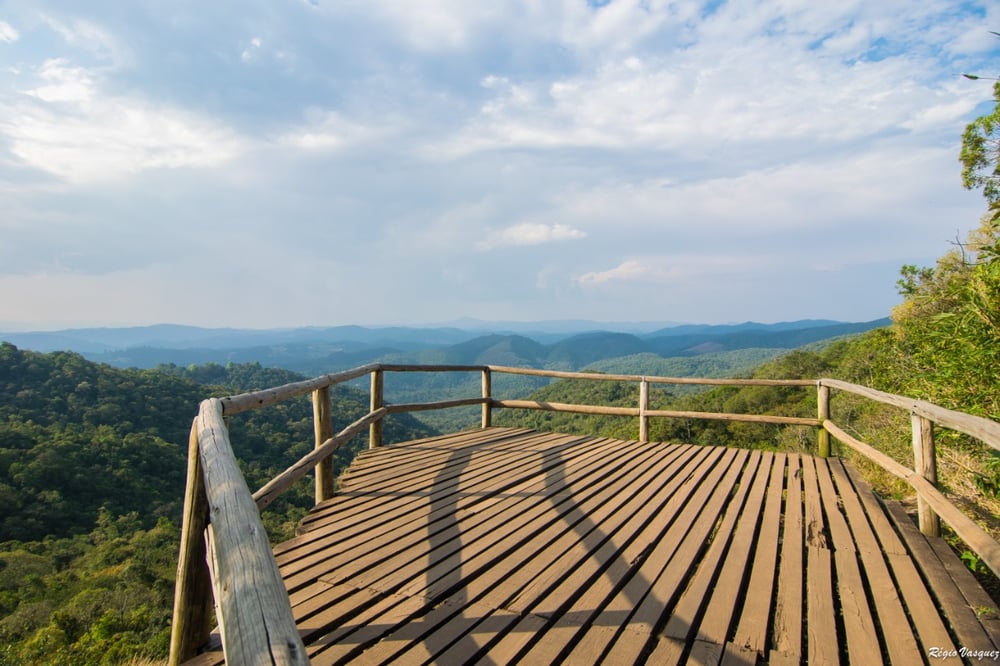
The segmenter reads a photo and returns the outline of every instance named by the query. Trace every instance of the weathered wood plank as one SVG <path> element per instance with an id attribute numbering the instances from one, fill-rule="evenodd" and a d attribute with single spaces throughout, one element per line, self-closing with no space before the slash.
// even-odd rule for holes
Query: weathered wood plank
<path id="1" fill-rule="evenodd" d="M 828 544 L 822 512 L 822 500 L 819 493 L 815 460 L 803 457 L 801 467 L 804 493 L 805 521 L 807 610 L 806 614 L 807 656 L 809 664 L 834 664 L 840 661 L 834 602 L 832 559 Z"/>
<path id="2" fill-rule="evenodd" d="M 404 539 L 384 540 L 375 551 L 363 558 L 356 558 L 325 578 L 329 582 L 351 580 L 354 585 L 373 585 L 385 591 L 393 591 L 413 576 L 423 572 L 428 563 L 455 560 L 456 542 L 460 535 L 466 544 L 487 535 L 497 536 L 513 526 L 522 524 L 544 512 L 549 506 L 547 492 L 524 492 L 509 498 L 489 498 L 476 504 L 496 504 L 498 511 L 458 512 L 450 499 L 439 503 L 435 508 L 443 512 L 442 519 L 425 528 L 418 523 L 415 530 Z M 544 474 L 534 484 L 541 484 L 553 495 L 601 474 L 607 457 L 597 452 L 586 462 L 573 468 L 565 478 L 546 485 Z M 612 455 L 623 447 L 618 442 L 605 442 L 607 454 Z M 500 532 L 496 531 L 498 522 L 504 524 Z"/>
<path id="3" fill-rule="evenodd" d="M 586 566 L 589 561 L 601 562 L 601 549 L 616 549 L 620 554 L 635 538 L 642 538 L 644 526 L 650 522 L 654 513 L 662 516 L 666 504 L 677 492 L 684 479 L 684 470 L 694 469 L 705 457 L 707 450 L 694 447 L 677 447 L 674 456 L 664 458 L 665 467 L 651 466 L 649 471 L 654 479 L 638 478 L 643 490 L 618 506 L 610 503 L 590 516 L 591 529 L 588 533 L 567 532 L 528 562 L 520 563 L 505 577 L 503 586 L 487 592 L 482 602 L 498 607 L 509 607 L 519 595 L 524 601 L 530 594 L 529 589 L 545 590 L 570 573 Z M 604 539 L 592 538 L 592 533 Z"/>
<path id="4" fill-rule="evenodd" d="M 803 616 L 804 599 L 803 594 L 804 535 L 801 457 L 797 455 L 789 455 L 786 476 L 786 486 L 781 539 L 781 553 L 778 578 L 778 587 L 774 613 L 773 648 L 770 657 L 774 659 L 774 653 L 797 655 L 802 654 Z"/>
<path id="5" fill-rule="evenodd" d="M 698 488 L 684 492 L 691 497 L 672 523 L 660 527 L 660 537 L 648 544 L 635 572 L 630 574 L 625 585 L 606 603 L 573 651 L 577 659 L 587 654 L 601 655 L 607 652 L 607 660 L 618 663 L 637 659 L 662 621 L 666 610 L 682 589 L 681 581 L 697 570 L 700 564 L 710 562 L 711 552 L 702 559 L 699 555 L 707 546 L 711 532 L 720 519 L 720 514 L 738 479 L 744 479 L 755 458 L 741 451 L 738 455 L 725 455 L 710 467 L 700 466 L 692 483 Z M 712 548 L 725 539 L 725 523 L 711 538 Z M 600 597 L 588 602 L 585 597 L 575 607 L 600 607 Z M 684 610 L 674 612 L 674 618 L 684 615 Z M 601 592 L 601 597 L 613 592 L 612 588 Z M 617 637 L 623 626 L 627 634 Z M 729 505 L 739 501 L 739 492 Z M 665 632 L 670 634 L 672 628 L 669 624 Z"/>
<path id="6" fill-rule="evenodd" d="M 779 454 L 774 456 L 773 464 L 764 508 L 748 585 L 744 595 L 745 601 L 734 637 L 731 644 L 740 650 L 734 651 L 727 649 L 725 663 L 744 660 L 747 654 L 758 654 L 762 659 L 765 655 L 771 609 L 774 604 L 774 592 L 777 564 L 779 537 L 781 526 L 782 497 L 785 486 L 785 475 L 786 455 Z"/>
<path id="7" fill-rule="evenodd" d="M 886 502 L 885 506 L 889 516 L 927 581 L 931 591 L 956 638 L 956 642 L 961 646 L 980 646 L 993 643 L 953 579 L 948 574 L 937 554 L 929 542 L 933 540 L 923 536 L 898 502 Z"/>
<path id="8" fill-rule="evenodd" d="M 544 469 L 565 449 L 572 448 L 571 456 L 596 454 L 584 447 L 571 447 L 579 438 L 562 437 L 551 440 L 554 446 L 537 456 L 525 456 L 524 452 L 502 452 L 477 457 L 478 464 L 471 471 L 458 455 L 447 465 L 420 471 L 420 483 L 413 483 L 402 473 L 400 491 L 388 494 L 377 491 L 340 496 L 349 509 L 333 513 L 328 506 L 324 510 L 326 531 L 313 526 L 313 531 L 294 539 L 277 549 L 279 562 L 287 572 L 295 571 L 288 564 L 304 556 L 314 557 L 322 550 L 335 547 L 360 553 L 357 548 L 368 542 L 397 539 L 421 529 L 415 518 L 423 518 L 426 512 L 428 524 L 447 518 L 455 511 L 476 504 L 489 503 L 492 498 L 505 493 L 526 492 L 539 484 L 533 463 Z M 454 498 L 454 507 L 447 504 L 448 498 Z M 441 504 L 436 509 L 430 505 L 435 501 Z"/>
<path id="9" fill-rule="evenodd" d="M 820 492 L 825 511 L 826 521 L 830 534 L 836 572 L 836 585 L 840 614 L 844 627 L 847 652 L 852 663 L 870 663 L 876 657 L 873 653 L 877 650 L 881 658 L 881 649 L 864 582 L 859 565 L 857 553 L 852 536 L 840 508 L 837 496 L 831 480 L 828 460 L 817 458 L 815 462 Z"/>
<path id="10" fill-rule="evenodd" d="M 198 418 L 198 440 L 213 537 L 210 554 L 213 567 L 213 583 L 223 643 L 227 657 L 232 663 L 249 664 L 265 663 L 284 664 L 307 664 L 304 647 L 295 625 L 284 586 L 255 505 L 231 449 L 223 419 L 221 402 L 213 398 L 204 402 Z"/>
<path id="11" fill-rule="evenodd" d="M 897 589 L 897 583 L 892 577 L 865 510 L 840 461 L 831 459 L 829 465 L 846 518 L 856 543 L 863 566 L 867 589 L 874 605 L 880 627 L 908 628 L 909 619 Z M 885 644 L 891 663 L 919 663 L 923 657 L 912 631 L 880 631 L 881 637 Z M 914 617 L 915 622 L 932 619 Z M 947 637 L 936 633 L 938 641 Z M 951 640 L 939 646 L 946 647 Z M 911 579 L 910 585 L 918 582 Z"/>
<path id="12" fill-rule="evenodd" d="M 728 464 L 735 456 L 731 453 L 724 456 L 722 451 L 710 451 L 711 456 L 700 456 L 697 468 L 685 474 L 681 485 L 673 492 L 653 521 L 646 521 L 634 539 L 621 545 L 606 541 L 594 553 L 557 578 L 544 576 L 521 592 L 507 607 L 531 614 L 497 644 L 497 648 L 502 655 L 526 650 L 535 637 L 523 638 L 521 625 L 532 626 L 536 617 L 569 618 L 570 626 L 563 634 L 571 639 L 582 625 L 584 620 L 601 607 L 609 590 L 614 590 L 621 581 L 634 574 L 635 563 L 648 561 L 648 554 L 666 551 L 667 558 L 673 550 L 672 545 L 656 550 L 655 543 L 672 544 L 681 542 L 684 534 L 692 525 L 709 493 L 719 487 L 701 483 L 705 474 L 716 468 L 733 468 Z M 558 634 L 546 633 L 544 641 L 552 643 Z M 616 615 L 615 608 L 605 608 L 607 615 Z M 624 592 L 627 597 L 634 597 L 634 593 Z"/>

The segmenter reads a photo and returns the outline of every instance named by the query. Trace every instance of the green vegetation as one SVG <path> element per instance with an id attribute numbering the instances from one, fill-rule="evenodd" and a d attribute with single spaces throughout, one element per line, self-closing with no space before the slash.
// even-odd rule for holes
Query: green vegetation
<path id="1" fill-rule="evenodd" d="M 963 144 L 959 160 L 963 163 L 962 176 L 963 184 L 968 189 L 981 189 L 993 214 L 993 220 L 1000 214 L 1000 81 L 993 84 L 994 107 L 992 112 L 982 115 L 967 126 L 963 136 Z"/>
<path id="2" fill-rule="evenodd" d="M 0 343 L 0 499 L 7 508 L 0 519 L 0 664 L 114 664 L 136 657 L 163 658 L 167 650 L 189 429 L 199 401 L 211 395 L 226 395 L 303 379 L 292 372 L 251 364 L 160 367 L 154 370 L 123 370 L 92 363 L 73 353 L 34 354 Z M 232 444 L 252 489 L 260 486 L 313 447 L 312 407 L 308 396 L 232 418 L 230 425 Z M 311 478 L 296 484 L 261 515 L 273 540 L 287 539 L 313 502 Z M 368 412 L 368 395 L 345 386 L 333 389 L 335 428 L 339 429 Z M 427 436 L 434 431 L 405 415 L 394 415 L 386 422 L 385 435 L 389 441 Z M 360 439 L 336 454 L 335 467 L 342 470 L 365 443 Z"/>

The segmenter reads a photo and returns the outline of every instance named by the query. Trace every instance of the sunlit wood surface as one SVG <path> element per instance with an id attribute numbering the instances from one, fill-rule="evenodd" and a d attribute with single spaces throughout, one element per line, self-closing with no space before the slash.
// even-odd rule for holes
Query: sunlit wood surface
<path id="1" fill-rule="evenodd" d="M 898 503 L 881 503 L 848 464 L 805 455 L 582 437 L 505 428 L 488 428 L 391 446 L 362 453 L 342 477 L 339 491 L 302 521 L 301 535 L 274 548 L 302 636 L 313 664 L 606 663 L 948 663 L 937 657 L 966 650 L 989 652 L 1000 648 L 1000 622 L 989 597 L 942 540 L 922 537 Z M 221 663 L 221 653 L 206 653 L 194 662 Z"/>

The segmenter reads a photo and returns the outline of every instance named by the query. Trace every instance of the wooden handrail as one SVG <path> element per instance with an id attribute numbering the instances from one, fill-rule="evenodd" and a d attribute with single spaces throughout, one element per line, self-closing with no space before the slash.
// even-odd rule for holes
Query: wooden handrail
<path id="1" fill-rule="evenodd" d="M 389 411 L 383 407 L 373 412 L 369 413 L 354 422 L 301 458 L 295 463 L 255 492 L 252 497 L 258 508 L 263 508 L 272 502 L 283 492 L 306 474 L 323 460 L 328 458 L 345 443 L 368 428 L 374 423 L 380 422 Z"/>
<path id="2" fill-rule="evenodd" d="M 294 397 L 308 394 L 318 389 L 349 381 L 366 375 L 379 368 L 380 364 L 370 364 L 342 372 L 324 375 L 313 379 L 291 383 L 277 387 L 237 395 L 221 399 L 224 415 L 227 416 L 263 407 Z"/>
<path id="3" fill-rule="evenodd" d="M 907 398 L 839 380 L 829 379 L 820 379 L 817 384 L 834 388 L 868 398 L 875 401 L 899 407 L 908 410 L 912 413 L 926 418 L 939 425 L 976 438 L 992 448 L 1000 451 L 1000 423 L 986 418 L 944 408 L 926 401 Z"/>
<path id="4" fill-rule="evenodd" d="M 222 401 L 210 398 L 202 403 L 197 422 L 197 433 L 205 492 L 209 508 L 211 543 L 209 557 L 213 592 L 216 600 L 217 615 L 226 661 L 236 664 L 307 664 L 308 660 L 291 611 L 289 599 L 256 506 L 233 454 L 223 416 Z"/>
<path id="5" fill-rule="evenodd" d="M 211 609 L 204 583 L 206 534 L 210 535 L 208 553 L 210 576 L 227 661 L 246 664 L 263 657 L 277 664 L 306 663 L 306 656 L 292 617 L 287 595 L 257 512 L 312 469 L 317 469 L 317 503 L 329 496 L 332 453 L 368 428 L 372 447 L 382 444 L 382 422 L 387 414 L 482 405 L 482 427 L 489 427 L 494 407 L 639 417 L 641 439 L 648 437 L 648 418 L 690 418 L 818 427 L 820 455 L 829 455 L 829 435 L 911 484 L 919 498 L 921 531 L 933 535 L 940 515 L 992 570 L 1000 576 L 1000 544 L 954 506 L 935 486 L 932 424 L 960 431 L 1000 451 L 1000 423 L 908 398 L 833 379 L 802 380 L 666 377 L 543 370 L 493 365 L 408 365 L 376 363 L 281 386 L 203 402 L 193 427 L 189 455 L 188 476 L 171 641 L 171 665 L 188 658 L 207 637 L 207 624 Z M 265 406 L 312 392 L 317 447 L 251 495 L 233 456 L 224 417 Z M 814 387 L 817 391 L 817 418 L 649 409 L 649 384 Z M 829 415 L 830 388 L 908 410 L 913 418 L 914 469 L 909 468 L 843 431 Z M 614 407 L 493 398 L 492 378 L 495 373 L 569 379 L 639 383 L 636 407 Z M 385 405 L 383 395 L 384 372 L 477 372 L 482 374 L 482 396 L 423 403 Z M 371 411 L 329 438 L 329 387 L 366 376 L 371 375 Z"/>

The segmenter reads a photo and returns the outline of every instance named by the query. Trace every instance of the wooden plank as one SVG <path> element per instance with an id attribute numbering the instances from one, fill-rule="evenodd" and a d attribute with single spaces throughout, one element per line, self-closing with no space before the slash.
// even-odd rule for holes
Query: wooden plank
<path id="1" fill-rule="evenodd" d="M 296 538 L 298 543 L 308 547 L 308 552 L 314 556 L 321 550 L 333 547 L 358 553 L 358 548 L 369 542 L 379 545 L 379 539 L 396 538 L 419 531 L 422 527 L 408 518 L 415 512 L 431 512 L 429 520 L 450 516 L 453 511 L 474 503 L 485 504 L 489 498 L 505 493 L 526 491 L 539 482 L 532 476 L 533 466 L 524 466 L 524 458 L 503 458 L 494 464 L 481 466 L 474 475 L 467 474 L 464 481 L 457 472 L 434 483 L 432 478 L 427 486 L 435 486 L 435 496 L 440 497 L 447 493 L 458 493 L 467 482 L 472 485 L 465 488 L 466 496 L 458 498 L 453 506 L 441 506 L 434 512 L 430 507 L 431 498 L 427 492 L 421 491 L 410 495 L 404 494 L 386 501 L 381 494 L 373 494 L 376 505 L 332 525 L 333 535 L 329 531 L 317 532 L 310 539 Z M 287 551 L 278 557 L 287 572 L 301 569 L 310 563 L 300 559 L 299 553 Z M 540 460 L 541 470 L 551 463 L 549 458 L 558 454 L 560 447 L 555 447 Z M 581 447 L 573 450 L 572 455 L 595 455 L 589 449 Z M 528 467 L 518 474 L 511 474 L 515 469 Z M 298 563 L 289 564 L 298 558 Z"/>
<path id="2" fill-rule="evenodd" d="M 875 657 L 873 653 L 877 648 L 881 654 L 880 643 L 866 590 L 865 582 L 861 574 L 856 547 L 844 516 L 841 512 L 836 491 L 833 485 L 827 460 L 816 458 L 814 461 L 828 528 L 830 533 L 836 571 L 836 584 L 842 622 L 844 627 L 847 652 L 852 663 L 869 663 Z"/>
<path id="3" fill-rule="evenodd" d="M 429 540 L 418 545 L 418 560 L 411 559 L 409 554 L 394 557 L 379 565 L 378 569 L 370 568 L 354 578 L 355 584 L 373 585 L 388 592 L 419 575 L 414 584 L 402 589 L 411 594 L 419 593 L 425 581 L 434 581 L 445 576 L 462 562 L 463 557 L 470 558 L 494 540 L 505 539 L 517 544 L 521 539 L 520 534 L 534 534 L 550 523 L 561 520 L 566 513 L 630 472 L 626 465 L 629 448 L 638 448 L 638 443 L 621 444 L 612 442 L 615 464 L 610 466 L 607 457 L 597 458 L 587 464 L 567 467 L 555 465 L 545 473 L 543 491 L 532 495 L 507 499 L 496 512 L 471 514 L 467 520 L 460 520 L 430 535 Z"/>
<path id="4" fill-rule="evenodd" d="M 465 432 L 418 441 L 366 450 L 359 453 L 352 464 L 340 478 L 341 490 L 355 490 L 398 489 L 414 479 L 419 479 L 425 472 L 461 450 L 472 452 L 485 447 L 491 450 L 500 451 L 507 447 L 523 446 L 527 440 L 543 441 L 548 433 L 509 429 L 492 428 L 488 430 Z M 323 507 L 317 507 L 317 512 L 322 512 Z"/>
<path id="5" fill-rule="evenodd" d="M 600 590 L 598 595 L 585 595 L 572 609 L 596 608 L 601 610 L 573 650 L 570 659 L 589 654 L 601 655 L 610 650 L 605 659 L 620 663 L 636 659 L 653 633 L 669 603 L 677 594 L 680 580 L 697 566 L 700 558 L 702 562 L 709 560 L 712 551 L 703 559 L 698 556 L 705 547 L 712 529 L 719 521 L 721 509 L 730 495 L 737 478 L 753 465 L 756 455 L 743 452 L 735 456 L 727 455 L 724 463 L 698 467 L 697 489 L 669 529 L 656 541 L 620 589 Z M 724 524 L 712 538 L 712 547 L 726 538 Z M 624 626 L 628 635 L 614 642 Z M 600 601 L 610 593 L 615 593 L 607 602 Z"/>
<path id="6" fill-rule="evenodd" d="M 841 499 L 847 521 L 856 543 L 863 565 L 867 587 L 875 607 L 878 621 L 883 630 L 879 633 L 884 641 L 889 658 L 894 663 L 919 663 L 923 657 L 910 626 L 910 622 L 893 578 L 860 500 L 848 478 L 843 466 L 839 460 L 830 460 L 828 464 Z M 938 639 L 947 639 L 947 634 L 936 633 Z M 915 621 L 933 621 L 933 618 L 915 618 Z M 939 646 L 944 647 L 950 644 L 949 640 Z"/>
<path id="7" fill-rule="evenodd" d="M 476 505 L 479 512 L 501 499 L 504 494 L 529 492 L 545 483 L 537 478 L 534 465 L 526 465 L 524 456 L 499 458 L 462 477 L 460 469 L 443 474 L 436 484 L 432 477 L 427 483 L 428 491 L 400 495 L 387 501 L 379 494 L 374 494 L 375 505 L 330 526 L 330 531 L 316 532 L 309 540 L 299 536 L 296 541 L 306 547 L 307 557 L 302 557 L 301 553 L 285 551 L 278 557 L 287 578 L 292 573 L 304 573 L 305 569 L 332 556 L 330 548 L 353 559 L 392 544 L 398 549 L 406 538 L 406 543 L 417 543 L 425 541 L 428 529 L 442 520 L 451 520 L 454 513 Z M 595 460 L 607 446 L 617 446 L 607 442 L 602 445 L 595 440 L 594 447 L 573 447 L 566 455 L 570 457 L 581 456 Z M 555 446 L 538 459 L 538 469 L 544 470 L 554 464 L 563 447 Z M 430 506 L 436 501 L 438 506 Z"/>
<path id="8" fill-rule="evenodd" d="M 374 602 L 347 618 L 338 620 L 334 629 L 320 638 L 311 642 L 309 649 L 310 663 L 314 666 L 324 666 L 328 664 L 353 662 L 367 647 L 375 644 L 381 639 L 401 627 L 411 626 L 430 607 L 427 599 L 394 595 L 381 596 L 370 590 L 364 590 L 362 594 L 374 596 Z"/>
<path id="9" fill-rule="evenodd" d="M 407 624 L 365 652 L 352 657 L 352 664 L 392 664 L 396 666 L 415 665 L 429 663 L 476 663 L 485 645 L 489 643 L 493 635 L 507 630 L 519 619 L 519 615 L 500 609 L 495 609 L 463 600 L 458 602 L 443 603 L 415 621 Z M 320 666 L 321 662 L 315 661 L 316 666 Z M 443 656 L 449 654 L 453 657 L 447 658 Z"/>
<path id="10" fill-rule="evenodd" d="M 782 542 L 778 578 L 778 587 L 774 610 L 773 647 L 770 658 L 774 658 L 775 654 L 802 655 L 803 614 L 804 600 L 803 592 L 804 538 L 802 477 L 801 470 L 801 456 L 789 454 L 782 528 Z"/>
<path id="11" fill-rule="evenodd" d="M 492 474 L 511 475 L 513 465 L 527 462 L 525 452 L 518 450 L 480 450 L 453 453 L 439 460 L 421 461 L 411 465 L 401 464 L 397 470 L 394 483 L 369 483 L 362 489 L 343 488 L 335 499 L 314 512 L 310 519 L 302 522 L 301 529 L 314 530 L 336 520 L 341 530 L 373 518 L 385 519 L 388 510 L 397 511 L 405 504 L 418 504 L 424 500 L 430 488 L 458 488 L 460 483 L 466 486 Z M 306 534 L 281 546 L 279 553 L 309 543 L 317 537 Z M 551 442 L 550 452 L 580 440 L 566 438 Z M 474 459 L 477 463 L 476 470 L 470 474 L 466 468 Z M 540 454 L 536 457 L 542 459 L 550 453 Z"/>
<path id="12" fill-rule="evenodd" d="M 400 542 L 385 542 L 369 557 L 348 562 L 330 578 L 324 577 L 326 581 L 351 580 L 354 585 L 370 585 L 387 592 L 395 591 L 414 576 L 423 574 L 429 562 L 444 562 L 454 559 L 460 536 L 466 546 L 486 535 L 496 535 L 498 529 L 506 531 L 533 519 L 550 507 L 546 494 L 558 493 L 577 484 L 587 484 L 607 473 L 607 457 L 595 456 L 586 463 L 570 468 L 564 479 L 547 484 L 543 475 L 537 482 L 545 492 L 529 493 L 505 499 L 499 512 L 480 511 L 455 516 L 453 504 L 445 503 L 437 508 L 454 515 L 445 518 L 428 529 L 419 529 L 412 540 L 408 537 L 405 546 Z M 608 454 L 620 454 L 623 446 L 616 442 L 608 442 Z"/>
<path id="13" fill-rule="evenodd" d="M 597 512 L 591 517 L 595 525 L 592 531 L 585 534 L 566 532 L 529 562 L 518 563 L 513 570 L 507 572 L 502 587 L 488 592 L 483 598 L 483 602 L 497 607 L 509 607 L 518 596 L 527 597 L 529 588 L 546 589 L 590 560 L 600 548 L 606 547 L 622 550 L 639 535 L 646 524 L 663 511 L 664 505 L 677 491 L 687 474 L 685 470 L 694 469 L 703 460 L 708 450 L 700 446 L 658 447 L 671 454 L 667 467 L 650 466 L 654 481 L 646 482 L 644 477 L 639 478 L 644 490 L 634 494 L 627 502 L 613 507 L 609 504 L 607 510 Z M 594 532 L 605 539 L 597 540 L 590 536 Z M 607 512 L 610 518 L 601 518 Z"/>
<path id="14" fill-rule="evenodd" d="M 768 627 L 774 602 L 774 593 L 781 522 L 782 499 L 785 483 L 786 455 L 777 453 L 774 458 L 769 485 L 748 586 L 743 596 L 745 601 L 732 643 L 734 649 L 727 648 L 725 663 L 742 663 L 748 654 L 758 654 L 762 659 L 766 654 Z"/>
<path id="15" fill-rule="evenodd" d="M 552 578 L 536 583 L 511 603 L 512 608 L 523 611 L 528 609 L 545 617 L 559 617 L 565 608 L 584 610 L 602 608 L 608 593 L 614 591 L 621 582 L 634 578 L 637 568 L 647 563 L 657 543 L 679 543 L 696 518 L 712 489 L 703 479 L 714 471 L 720 469 L 720 476 L 729 466 L 735 455 L 709 449 L 707 456 L 699 457 L 698 467 L 686 474 L 682 484 L 671 496 L 653 521 L 643 525 L 641 533 L 625 544 L 624 550 L 614 541 L 606 542 L 567 576 L 563 573 L 554 587 Z M 641 598 L 634 592 L 634 588 L 620 593 L 634 600 Z M 672 547 L 659 552 L 674 552 Z M 580 590 L 584 590 L 582 597 L 578 594 Z"/>
<path id="16" fill-rule="evenodd" d="M 803 457 L 801 465 L 805 508 L 806 578 L 807 600 L 806 616 L 808 663 L 813 664 L 839 664 L 839 644 L 834 607 L 834 596 L 831 555 L 828 545 L 822 513 L 822 501 L 819 494 L 815 459 Z"/>
<path id="17" fill-rule="evenodd" d="M 576 522 L 557 528 L 562 531 L 561 538 L 551 539 L 553 532 L 549 531 L 539 542 L 550 541 L 547 547 L 537 550 L 542 543 L 523 543 L 508 552 L 504 559 L 494 559 L 488 569 L 475 570 L 474 557 L 463 561 L 463 577 L 472 579 L 453 592 L 453 596 L 493 608 L 517 594 L 532 578 L 522 574 L 525 569 L 535 572 L 554 562 L 562 569 L 573 569 L 580 560 L 588 558 L 593 550 L 613 539 L 623 540 L 634 536 L 642 521 L 650 521 L 649 514 L 671 494 L 670 488 L 681 484 L 676 472 L 685 466 L 691 466 L 696 458 L 693 454 L 706 452 L 693 447 L 651 446 L 642 451 L 642 466 L 647 468 L 641 475 L 626 475 L 625 482 L 611 496 L 601 493 L 578 505 L 581 514 Z M 574 543 L 580 547 L 576 556 L 568 556 L 564 553 Z M 437 597 L 432 585 L 426 594 L 433 598 Z M 451 634 L 454 628 L 450 624 L 441 631 Z M 482 596 L 484 589 L 494 593 L 486 597 Z M 586 522 L 583 532 L 577 523 Z M 639 458 L 633 460 L 638 467 Z M 507 579 L 508 572 L 514 575 Z M 439 638 L 438 643 L 447 643 Z"/>
<path id="18" fill-rule="evenodd" d="M 757 474 L 757 470 L 760 460 L 760 451 L 754 451 L 752 457 L 746 458 L 740 468 L 741 476 L 738 484 L 725 484 L 737 489 L 726 506 L 708 552 L 702 557 L 697 552 L 685 556 L 683 561 L 698 562 L 700 566 L 685 588 L 681 585 L 682 579 L 679 567 L 672 566 L 668 571 L 669 575 L 658 578 L 656 588 L 666 588 L 663 597 L 668 599 L 680 597 L 675 606 L 671 608 L 669 618 L 659 635 L 648 658 L 647 663 L 678 663 L 688 660 L 686 652 L 693 646 L 691 638 L 697 630 L 697 618 L 703 602 L 698 595 L 704 595 L 718 564 L 720 556 L 740 510 Z M 641 625 L 629 625 L 616 642 L 611 653 L 614 659 L 623 662 L 638 652 L 635 644 L 637 640 L 636 631 Z M 640 618 L 644 611 L 650 616 L 646 602 L 635 615 Z M 683 547 L 688 549 L 697 543 L 696 539 Z M 723 507 L 719 506 L 712 511 L 718 516 Z M 663 608 L 670 608 L 671 604 L 664 601 Z"/>
<path id="19" fill-rule="evenodd" d="M 466 468 L 472 459 L 483 462 L 524 465 L 526 451 L 543 458 L 560 449 L 594 439 L 584 437 L 534 433 L 495 440 L 486 439 L 471 446 L 446 446 L 436 443 L 426 445 L 415 451 L 410 448 L 384 447 L 378 451 L 388 464 L 377 475 L 369 474 L 359 481 L 357 473 L 341 483 L 341 490 L 335 500 L 315 509 L 306 525 L 337 516 L 346 517 L 351 521 L 358 522 L 358 512 L 373 507 L 384 508 L 385 492 L 395 496 L 423 491 L 433 486 L 462 483 L 467 484 L 479 476 L 493 473 L 488 468 L 478 469 L 471 474 Z M 419 495 L 404 499 L 409 502 L 420 500 Z"/>
<path id="20" fill-rule="evenodd" d="M 648 562 L 650 554 L 658 552 L 654 544 L 678 544 L 703 507 L 708 494 L 721 486 L 701 482 L 712 469 L 735 469 L 730 463 L 738 453 L 708 449 L 693 472 L 686 473 L 681 484 L 657 513 L 656 520 L 644 522 L 636 536 L 622 547 L 613 541 L 604 543 L 591 555 L 557 578 L 550 576 L 535 582 L 516 597 L 507 607 L 524 612 L 531 610 L 532 616 L 559 618 L 573 626 L 563 633 L 571 638 L 592 613 L 604 605 L 604 598 L 630 576 L 634 576 L 636 567 Z M 518 647 L 523 651 L 533 648 L 519 634 L 505 636 L 497 646 L 501 653 L 508 654 Z M 625 618 L 618 617 L 612 622 L 598 619 L 596 624 L 621 624 Z M 558 634 L 546 632 L 544 642 L 553 642 Z M 674 547 L 669 545 L 658 550 L 673 553 Z M 613 609 L 607 611 L 606 617 L 615 613 Z M 728 494 L 728 488 L 722 494 Z"/>
<path id="21" fill-rule="evenodd" d="M 695 662 L 718 663 L 726 640 L 735 604 L 747 571 L 747 561 L 753 535 L 756 530 L 761 505 L 767 485 L 773 454 L 755 451 L 739 489 L 727 508 L 708 552 L 704 558 L 695 577 L 685 591 L 662 634 L 680 641 L 690 641 L 690 659 Z"/>
<path id="22" fill-rule="evenodd" d="M 966 566 L 943 539 L 927 537 L 928 541 L 938 557 L 946 572 L 952 579 L 966 601 L 966 607 L 971 610 L 976 620 L 984 629 L 994 649 L 1000 649 L 1000 614 L 998 614 L 997 603 L 986 593 Z"/>
<path id="23" fill-rule="evenodd" d="M 926 646 L 947 633 L 918 571 L 904 557 L 907 547 L 878 508 L 878 500 L 855 482 L 849 469 L 803 456 L 580 438 L 499 429 L 466 433 L 366 454 L 352 468 L 348 490 L 319 508 L 308 533 L 276 548 L 288 579 L 297 581 L 290 599 L 313 663 L 603 663 L 779 663 L 840 661 L 839 643 L 851 634 L 848 617 L 838 621 L 836 600 L 848 586 L 850 562 L 876 589 L 867 603 L 876 626 L 921 635 L 882 638 L 894 664 L 908 657 L 927 662 Z M 690 628 L 679 637 L 652 637 L 653 630 L 687 619 Z M 824 619 L 833 643 L 820 645 L 812 619 Z M 803 646 L 802 615 L 810 624 L 807 644 Z M 848 638 L 844 654 L 859 659 Z M 219 662 L 219 655 L 200 657 L 206 664 Z M 912 649 L 895 653 L 897 639 Z"/>
<path id="24" fill-rule="evenodd" d="M 885 502 L 886 510 L 893 524 L 897 529 L 935 597 L 944 617 L 946 617 L 958 645 L 966 647 L 994 644 L 956 583 L 948 573 L 930 542 L 939 540 L 922 536 L 899 502 Z M 952 555 L 950 559 L 957 559 Z"/>
<path id="25" fill-rule="evenodd" d="M 650 467 L 637 477 L 623 479 L 627 483 L 618 495 L 628 495 L 627 499 L 592 497 L 567 516 L 561 524 L 557 524 L 533 541 L 514 545 L 507 556 L 491 565 L 488 577 L 478 580 L 467 590 L 471 598 L 481 599 L 481 603 L 504 608 L 519 591 L 536 581 L 541 573 L 554 567 L 563 571 L 589 556 L 595 545 L 594 538 L 612 538 L 622 522 L 635 517 L 637 513 L 650 507 L 646 503 L 659 486 L 654 482 L 657 474 L 665 468 L 668 473 L 689 461 L 693 450 L 686 448 L 669 449 L 661 448 L 650 452 L 658 454 L 649 458 Z M 492 582 L 496 578 L 502 578 L 502 586 L 493 589 Z M 432 585 L 427 592 L 433 594 L 438 585 Z M 472 566 L 471 559 L 466 568 Z"/>

